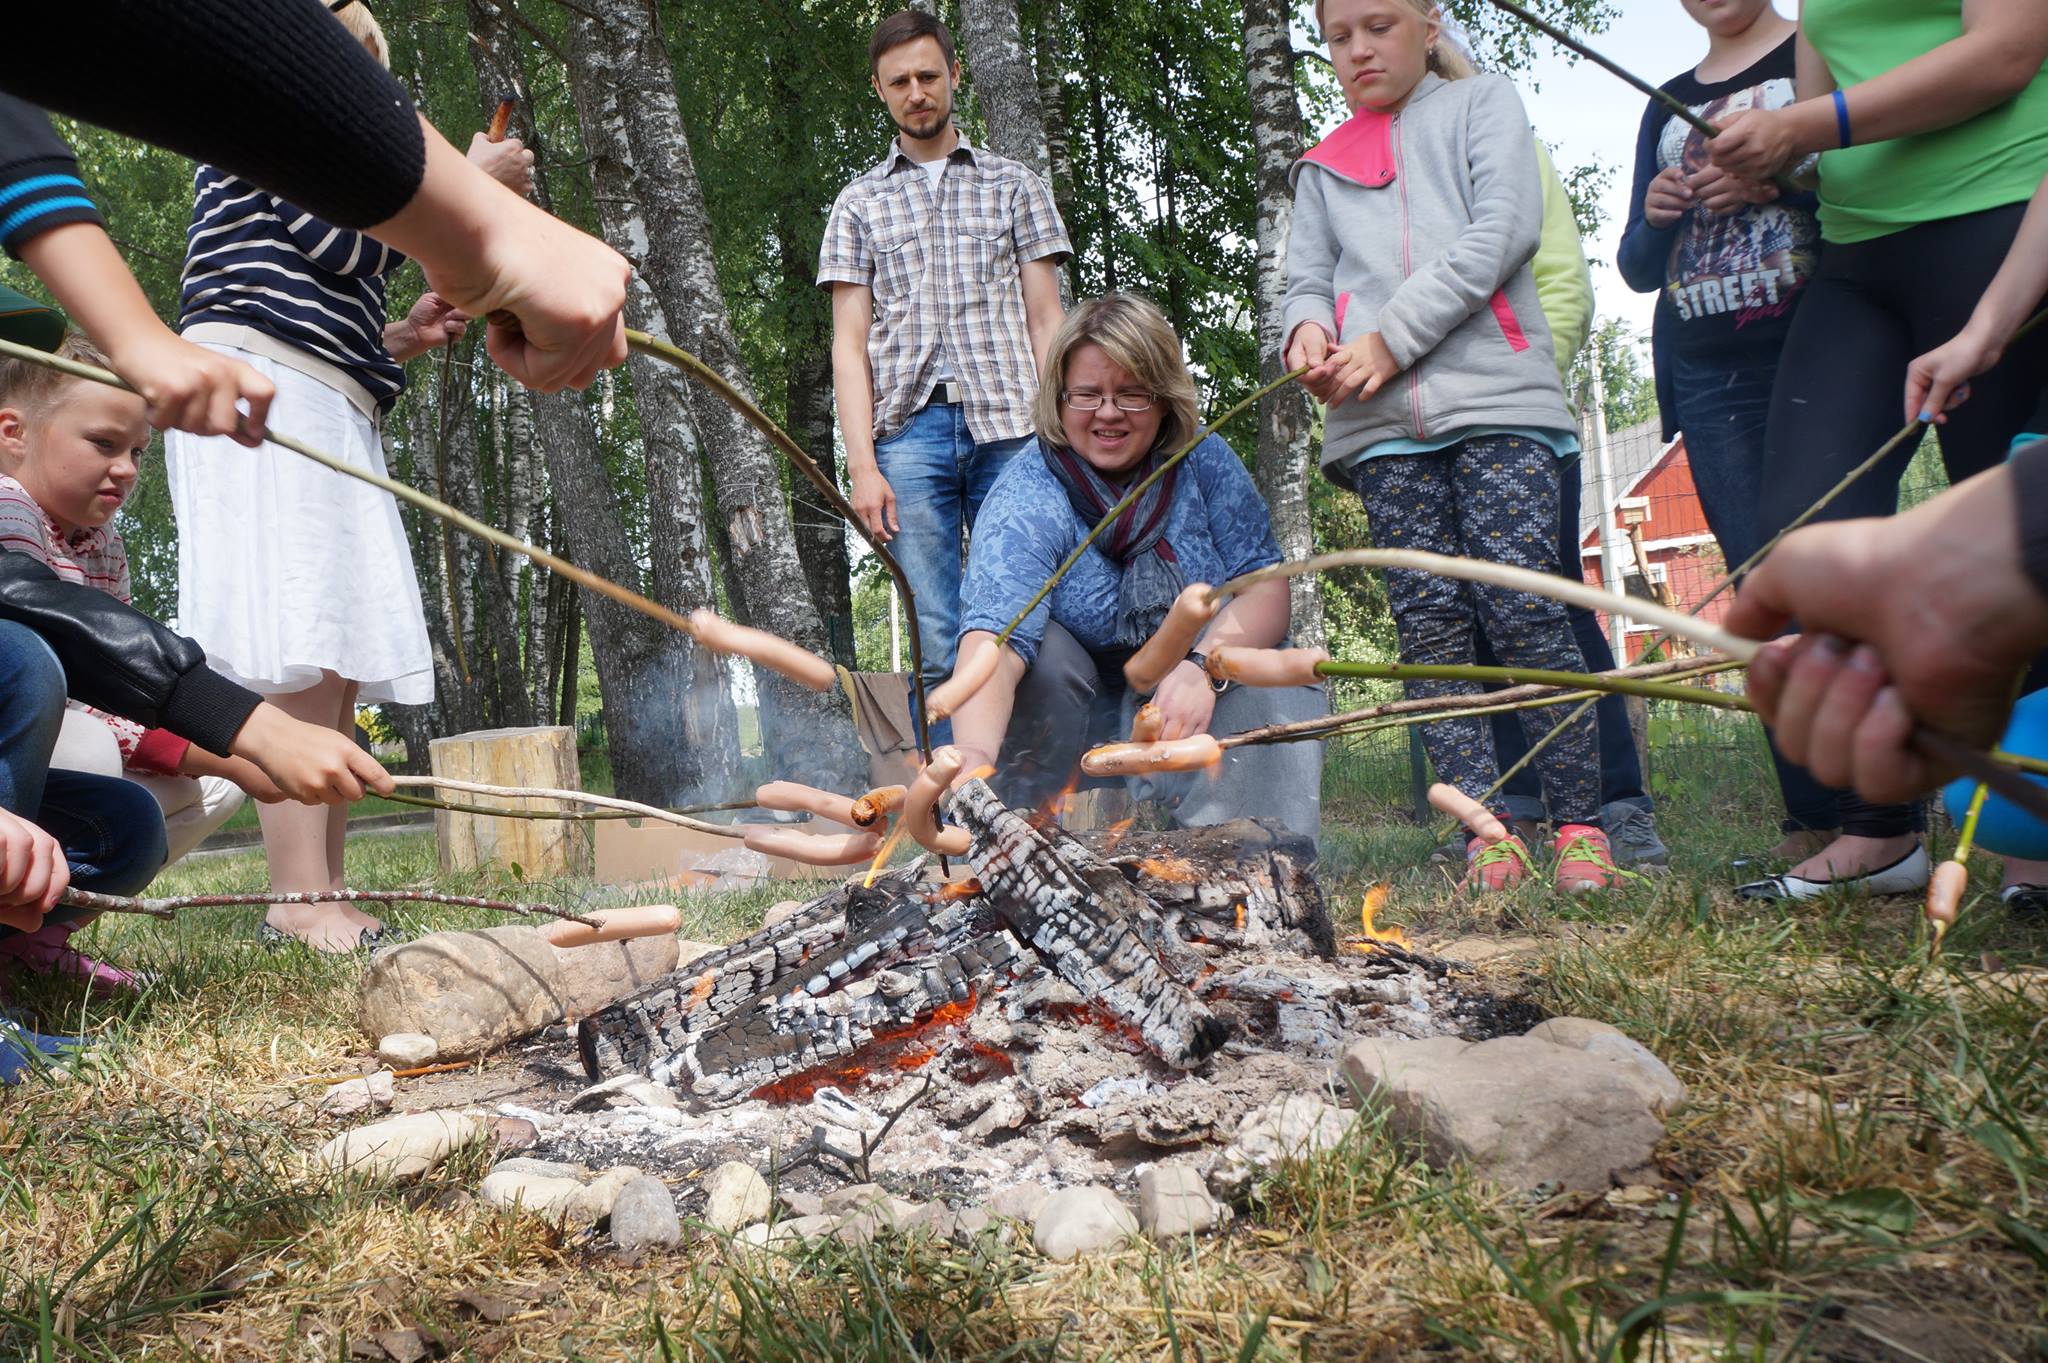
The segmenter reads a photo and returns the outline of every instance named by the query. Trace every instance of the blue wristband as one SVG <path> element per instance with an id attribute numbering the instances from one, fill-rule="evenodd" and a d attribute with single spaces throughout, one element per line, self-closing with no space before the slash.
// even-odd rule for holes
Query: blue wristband
<path id="1" fill-rule="evenodd" d="M 1838 89 L 1833 92 L 1833 102 L 1838 132 L 1839 147 L 1846 148 L 1851 145 L 1851 124 L 1844 91 Z"/>

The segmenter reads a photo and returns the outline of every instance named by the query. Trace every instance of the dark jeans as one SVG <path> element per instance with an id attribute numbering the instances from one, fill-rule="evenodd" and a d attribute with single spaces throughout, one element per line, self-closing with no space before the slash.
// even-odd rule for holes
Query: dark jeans
<path id="1" fill-rule="evenodd" d="M 1030 445 L 1032 437 L 977 443 L 968 429 L 963 405 L 933 402 L 912 416 L 903 428 L 876 446 L 877 466 L 896 496 L 899 530 L 889 547 L 903 569 L 913 591 L 927 687 L 939 685 L 953 670 L 958 637 L 963 566 L 963 533 L 970 532 L 985 495 L 1006 463 Z M 951 742 L 950 721 L 932 725 L 933 744 Z"/>
<path id="2" fill-rule="evenodd" d="M 56 656 L 41 637 L 21 624 L 0 620 L 0 808 L 38 824 L 60 842 L 69 863 L 74 886 L 114 894 L 132 894 L 144 888 L 163 865 L 167 855 L 163 820 L 157 801 L 140 785 L 124 780 L 48 768 L 65 707 L 67 682 Z M 79 911 L 60 908 L 50 916 L 56 919 L 76 918 Z M 0 927 L 0 937 L 14 931 Z"/>
<path id="3" fill-rule="evenodd" d="M 1796 518 L 1894 434 L 1901 421 L 1902 378 L 1912 358 L 1946 342 L 1963 327 L 2011 244 L 2026 206 L 2017 204 L 1923 224 L 1867 242 L 1828 243 L 1788 335 L 1772 396 L 1758 522 L 1759 536 L 1766 539 Z M 2013 437 L 2026 427 L 2048 373 L 2048 329 L 2017 342 L 1995 367 L 1971 382 L 1971 395 L 1936 432 L 1950 481 L 1959 481 L 2002 462 Z M 1873 805 L 1849 791 L 1833 792 L 1832 818 L 1810 815 L 1805 825 L 1876 837 L 1916 832 L 1924 825 L 1918 805 Z M 1914 450 L 1908 445 L 1858 480 L 1817 515 L 1822 522 L 1895 513 L 1901 479 Z"/>
<path id="4" fill-rule="evenodd" d="M 995 779 L 996 794 L 1013 807 L 1035 808 L 1054 796 L 1072 776 L 1084 747 L 1125 738 L 1138 703 L 1121 674 L 1123 658 L 1096 657 L 1056 622 L 1049 622 L 1039 649 L 1018 688 Z M 1134 799 L 1158 801 L 1170 808 L 1176 827 L 1208 826 L 1242 817 L 1265 817 L 1312 839 L 1320 837 L 1321 742 L 1307 741 L 1227 749 L 1219 769 L 1128 778 L 1126 785 Z M 1264 725 L 1309 719 L 1327 714 L 1327 698 L 1322 686 L 1259 688 L 1232 685 L 1218 695 L 1209 731 L 1222 737 Z"/>
<path id="5" fill-rule="evenodd" d="M 1600 761 L 1600 796 L 1602 804 L 1625 803 L 1654 811 L 1654 801 L 1648 793 L 1624 697 L 1609 694 L 1595 705 Z M 1581 561 L 1578 543 L 1582 486 L 1580 460 L 1574 458 L 1560 463 L 1559 553 L 1562 575 L 1575 576 Z M 1596 613 L 1577 606 L 1565 608 L 1587 670 L 1604 671 L 1616 666 L 1607 636 Z M 1502 795 L 1511 816 L 1540 823 L 1547 818 L 1538 774 L 1531 763 L 1505 784 Z M 1491 720 L 1499 769 L 1507 770 L 1526 756 L 1530 746 L 1518 714 L 1501 714 Z M 1499 664 L 1482 627 L 1478 638 L 1477 663 L 1493 667 Z M 1553 727 L 1570 709 L 1555 714 L 1546 727 Z"/>

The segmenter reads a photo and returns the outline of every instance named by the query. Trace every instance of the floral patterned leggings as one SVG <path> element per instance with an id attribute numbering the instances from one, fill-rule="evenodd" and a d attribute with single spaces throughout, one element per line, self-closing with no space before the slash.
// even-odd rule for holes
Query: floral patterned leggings
<path id="1" fill-rule="evenodd" d="M 1361 497 L 1377 545 L 1477 558 L 1556 574 L 1561 461 L 1548 445 L 1517 436 L 1479 436 L 1437 452 L 1371 457 L 1352 466 L 1348 476 Z M 1563 605 L 1552 598 L 1413 571 L 1388 571 L 1387 588 L 1405 662 L 1432 665 L 1473 663 L 1476 625 L 1482 625 L 1503 665 L 1574 671 L 1585 669 Z M 1552 817 L 1559 823 L 1597 824 L 1600 805 L 1598 729 L 1590 711 L 1540 752 L 1534 761 Z M 1439 778 L 1478 799 L 1499 777 L 1492 733 L 1486 718 L 1445 720 L 1422 726 L 1423 741 Z M 1406 682 L 1409 696 L 1478 695 L 1478 684 L 1447 681 Z M 1559 718 L 1548 708 L 1521 712 L 1521 723 L 1533 746 Z M 1507 809 L 1496 792 L 1490 806 L 1505 818 Z"/>

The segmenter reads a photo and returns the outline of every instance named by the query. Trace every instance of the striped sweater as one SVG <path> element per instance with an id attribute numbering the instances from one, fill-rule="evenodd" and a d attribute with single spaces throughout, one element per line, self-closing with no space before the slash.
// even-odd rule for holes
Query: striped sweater
<path id="1" fill-rule="evenodd" d="M 403 388 L 403 372 L 382 343 L 386 320 L 385 275 L 405 261 L 402 255 L 361 232 L 330 225 L 291 204 L 213 166 L 201 164 L 195 174 L 195 205 L 187 240 L 179 323 L 181 330 L 204 321 L 250 326 L 349 373 L 387 411 Z"/>

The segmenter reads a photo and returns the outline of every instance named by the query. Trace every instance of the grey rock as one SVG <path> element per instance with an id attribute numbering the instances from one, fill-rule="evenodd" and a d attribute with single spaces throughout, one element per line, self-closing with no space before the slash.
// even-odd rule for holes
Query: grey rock
<path id="1" fill-rule="evenodd" d="M 1391 1130 L 1420 1141 L 1430 1162 L 1440 1167 L 1461 1159 L 1483 1176 L 1516 1189 L 1548 1184 L 1585 1191 L 1658 1180 L 1649 1166 L 1665 1127 L 1651 1109 L 1642 1077 L 1621 1063 L 1524 1035 L 1470 1043 L 1451 1038 L 1416 1040 L 1380 1038 L 1357 1042 L 1344 1054 L 1343 1073 L 1369 1100 L 1386 1108 Z"/>
<path id="2" fill-rule="evenodd" d="M 515 1207 L 562 1227 L 590 1227 L 609 1217 L 624 1188 L 643 1175 L 635 1166 L 622 1166 L 594 1175 L 575 1166 L 535 1160 L 515 1159 L 501 1162 L 486 1176 L 478 1189 L 479 1197 L 489 1205 L 506 1208 Z"/>
<path id="3" fill-rule="evenodd" d="M 817 1194 L 786 1187 L 776 1189 L 776 1198 L 782 1209 L 792 1217 L 810 1216 L 823 1214 L 823 1198 Z"/>
<path id="4" fill-rule="evenodd" d="M 772 1197 L 767 1183 L 753 1166 L 734 1161 L 722 1164 L 703 1180 L 708 1202 L 703 1214 L 705 1222 L 718 1230 L 732 1231 L 767 1217 L 772 1207 Z"/>
<path id="5" fill-rule="evenodd" d="M 682 1243 L 682 1230 L 672 1194 L 662 1181 L 651 1176 L 642 1176 L 627 1184 L 621 1191 L 611 1211 L 610 1236 L 615 1246 L 629 1254 L 650 1248 L 674 1248 Z"/>
<path id="6" fill-rule="evenodd" d="M 553 1161 L 523 1156 L 516 1156 L 495 1162 L 490 1172 L 514 1174 L 533 1177 L 568 1179 L 580 1182 L 589 1180 L 595 1174 L 590 1168 L 580 1163 Z"/>
<path id="7" fill-rule="evenodd" d="M 1602 1021 L 1573 1017 L 1549 1018 L 1524 1034 L 1528 1037 L 1590 1054 L 1617 1064 L 1637 1085 L 1653 1114 L 1668 1118 L 1683 1111 L 1688 1099 L 1686 1087 L 1653 1052 L 1618 1028 Z"/>
<path id="8" fill-rule="evenodd" d="M 1022 1183 L 1004 1189 L 984 1201 L 983 1209 L 990 1217 L 1029 1221 L 1034 1221 L 1041 1207 L 1049 1195 L 1046 1189 L 1036 1183 Z"/>
<path id="9" fill-rule="evenodd" d="M 1308 1159 L 1343 1142 L 1354 1116 L 1313 1094 L 1288 1094 L 1244 1115 L 1234 1138 L 1210 1168 L 1206 1177 L 1213 1192 L 1234 1202 L 1248 1196 L 1259 1173 L 1289 1162 Z"/>
<path id="10" fill-rule="evenodd" d="M 1153 1239 L 1164 1242 L 1214 1229 L 1228 1218 L 1230 1209 L 1213 1199 L 1202 1176 L 1192 1165 L 1178 1163 L 1152 1166 L 1139 1177 L 1138 1226 Z"/>
<path id="11" fill-rule="evenodd" d="M 885 1188 L 873 1183 L 864 1183 L 833 1190 L 822 1197 L 823 1213 L 837 1215 L 861 1210 L 878 1203 L 886 1204 L 891 1196 Z"/>
<path id="12" fill-rule="evenodd" d="M 377 1053 L 379 1059 L 395 1069 L 404 1069 L 427 1065 L 433 1062 L 439 1054 L 439 1045 L 431 1035 L 415 1032 L 400 1032 L 387 1035 L 379 1039 Z"/>
<path id="13" fill-rule="evenodd" d="M 993 1218 L 985 1209 L 978 1207 L 967 1207 L 957 1211 L 954 1217 L 953 1238 L 956 1243 L 967 1244 L 990 1227 L 993 1223 Z"/>
<path id="14" fill-rule="evenodd" d="M 413 1178 L 437 1166 L 457 1147 L 490 1131 L 489 1119 L 473 1112 L 433 1111 L 392 1117 L 340 1134 L 321 1146 L 315 1154 L 315 1163 L 325 1170 L 349 1173 L 387 1182 Z"/>
<path id="15" fill-rule="evenodd" d="M 318 1102 L 317 1109 L 321 1114 L 334 1117 L 348 1117 L 385 1111 L 392 1105 L 395 1097 L 394 1079 L 388 1071 L 378 1072 L 331 1086 Z"/>
<path id="16" fill-rule="evenodd" d="M 1122 1246 L 1140 1229 L 1129 1209 L 1107 1188 L 1091 1185 L 1060 1190 L 1048 1196 L 1038 1209 L 1033 1226 L 1033 1243 L 1040 1253 L 1056 1262 L 1066 1262 L 1085 1254 Z"/>
<path id="17" fill-rule="evenodd" d="M 934 1202 L 920 1207 L 902 1218 L 898 1224 L 898 1231 L 907 1236 L 922 1235 L 941 1242 L 952 1242 L 957 1236 L 959 1214 L 943 1203 Z"/>

